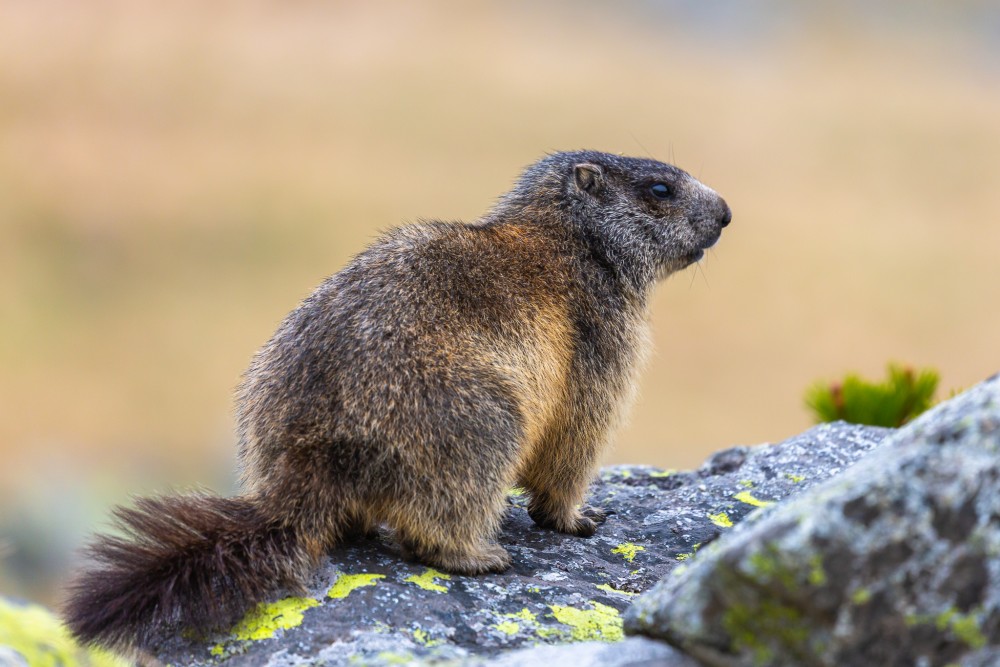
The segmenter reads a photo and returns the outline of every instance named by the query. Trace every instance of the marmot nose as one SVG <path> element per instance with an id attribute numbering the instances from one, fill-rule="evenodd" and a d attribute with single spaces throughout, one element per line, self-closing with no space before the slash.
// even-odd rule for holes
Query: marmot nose
<path id="1" fill-rule="evenodd" d="M 722 202 L 724 209 L 719 219 L 720 224 L 723 228 L 729 225 L 732 219 L 732 215 L 731 210 L 728 205 L 724 202 Z"/>

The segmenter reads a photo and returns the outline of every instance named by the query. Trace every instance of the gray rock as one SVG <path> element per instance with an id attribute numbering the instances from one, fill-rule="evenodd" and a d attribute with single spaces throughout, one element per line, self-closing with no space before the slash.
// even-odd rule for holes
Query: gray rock
<path id="1" fill-rule="evenodd" d="M 538 645 L 622 640 L 621 613 L 636 595 L 650 587 L 761 505 L 794 495 L 840 472 L 874 448 L 890 430 L 841 424 L 820 426 L 782 443 L 751 448 L 739 447 L 715 454 L 700 470 L 674 473 L 644 466 L 607 468 L 592 488 L 590 502 L 611 512 L 607 521 L 591 539 L 579 539 L 536 528 L 525 512 L 525 498 L 514 492 L 500 541 L 513 554 L 513 566 L 508 573 L 476 577 L 446 576 L 402 559 L 389 539 L 351 542 L 336 550 L 304 596 L 285 598 L 263 606 L 227 635 L 203 638 L 176 638 L 160 648 L 157 655 L 164 664 L 250 666 L 378 664 L 463 664 L 496 658 L 504 652 Z M 637 646 L 633 664 L 641 664 L 643 652 L 676 667 L 689 664 L 668 647 L 655 649 L 645 642 L 629 641 L 622 652 Z M 566 660 L 585 665 L 583 653 L 609 656 L 590 646 L 568 650 Z"/>
<path id="2" fill-rule="evenodd" d="M 29 664 L 21 653 L 16 651 L 12 648 L 4 646 L 0 646 L 0 665 L 7 667 L 29 667 Z"/>
<path id="3" fill-rule="evenodd" d="M 664 639 L 708 665 L 993 665 L 998 654 L 992 646 L 1000 644 L 1000 375 L 941 405 L 896 433 L 854 468 L 771 510 L 757 515 L 699 554 L 682 575 L 677 572 L 639 599 L 626 615 L 626 631 Z"/>
<path id="4" fill-rule="evenodd" d="M 958 667 L 995 667 L 1000 664 L 1000 646 L 988 647 L 972 652 L 965 656 L 957 663 Z"/>
<path id="5" fill-rule="evenodd" d="M 633 637 L 613 644 L 590 642 L 558 646 L 543 646 L 509 652 L 496 659 L 484 663 L 484 667 L 521 667 L 539 665 L 547 667 L 700 667 L 696 661 L 663 643 L 639 637 Z"/>

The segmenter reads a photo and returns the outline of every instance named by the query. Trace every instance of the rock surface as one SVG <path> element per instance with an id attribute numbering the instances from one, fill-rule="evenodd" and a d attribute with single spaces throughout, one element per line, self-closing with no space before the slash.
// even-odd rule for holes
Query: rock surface
<path id="1" fill-rule="evenodd" d="M 681 576 L 673 575 L 637 601 L 626 616 L 626 631 L 665 639 L 706 665 L 730 666 L 755 665 L 996 665 L 1000 640 L 1000 375 L 941 405 L 894 433 L 883 445 L 850 470 L 738 527 L 700 554 Z"/>
<path id="2" fill-rule="evenodd" d="M 508 652 L 493 660 L 481 663 L 485 667 L 521 667 L 543 665 L 547 667 L 699 667 L 699 663 L 664 643 L 640 637 L 630 637 L 620 642 L 612 643 L 588 642 L 566 645 L 548 645 Z"/>
<path id="3" fill-rule="evenodd" d="M 157 656 L 166 664 L 252 666 L 434 663 L 476 663 L 497 659 L 496 665 L 513 665 L 510 659 L 579 666 L 598 663 L 583 657 L 596 651 L 612 665 L 660 664 L 675 667 L 689 667 L 695 663 L 670 647 L 636 639 L 606 649 L 571 646 L 554 652 L 542 645 L 531 659 L 505 652 L 545 644 L 622 640 L 622 612 L 638 593 L 642 593 L 757 508 L 796 494 L 842 471 L 877 445 L 890 430 L 834 423 L 818 427 L 779 444 L 751 448 L 739 447 L 719 452 L 696 471 L 676 472 L 644 467 L 606 468 L 591 490 L 590 502 L 612 513 L 593 538 L 579 539 L 536 528 L 525 512 L 525 498 L 514 491 L 500 541 L 513 554 L 513 566 L 506 574 L 475 577 L 447 576 L 403 559 L 386 539 L 352 542 L 333 553 L 305 597 L 290 597 L 262 605 L 227 635 L 200 639 L 178 638 L 161 647 Z M 567 655 L 565 662 L 557 662 L 555 653 Z"/>

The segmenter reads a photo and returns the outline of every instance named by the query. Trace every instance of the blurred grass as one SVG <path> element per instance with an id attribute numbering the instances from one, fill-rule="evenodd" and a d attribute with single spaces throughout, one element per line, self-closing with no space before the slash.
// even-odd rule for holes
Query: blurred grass
<path id="1" fill-rule="evenodd" d="M 0 451 L 0 538 L 30 494 L 60 532 L 60 512 L 95 492 L 107 502 L 129 491 L 200 482 L 226 487 L 232 465 L 231 392 L 251 355 L 297 301 L 384 228 L 420 217 L 471 219 L 482 213 L 523 167 L 547 150 L 587 147 L 674 160 L 726 196 L 735 221 L 700 269 L 673 278 L 657 292 L 653 312 L 656 352 L 642 379 L 640 401 L 609 460 L 692 467 L 721 446 L 780 439 L 809 426 L 800 393 L 815 377 L 878 372 L 888 358 L 902 358 L 941 369 L 943 386 L 969 386 L 1000 367 L 1000 274 L 1000 56 L 963 21 L 862 21 L 834 3 L 820 3 L 787 22 L 777 2 L 746 28 L 659 3 L 502 3 L 347 3 L 24 1 L 0 3 Z M 46 600 L 53 587 L 0 574 L 0 584 Z M 979 5 L 926 3 L 947 18 Z M 73 518 L 73 535 L 89 530 L 88 519 Z"/>
<path id="2" fill-rule="evenodd" d="M 938 374 L 933 368 L 917 369 L 897 363 L 889 363 L 885 380 L 868 380 L 850 372 L 843 379 L 832 382 L 820 380 L 807 389 L 804 395 L 804 401 L 817 423 L 843 421 L 851 423 L 898 428 L 911 421 L 932 406 L 938 382 Z"/>

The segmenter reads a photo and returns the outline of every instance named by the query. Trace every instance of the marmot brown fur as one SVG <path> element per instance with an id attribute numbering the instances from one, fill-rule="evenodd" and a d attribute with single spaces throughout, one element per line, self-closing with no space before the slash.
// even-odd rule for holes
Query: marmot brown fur
<path id="1" fill-rule="evenodd" d="M 699 260 L 732 218 L 724 199 L 680 169 L 656 161 L 589 152 L 552 153 L 529 168 L 487 215 L 475 222 L 424 222 L 390 231 L 325 282 L 284 320 L 273 337 L 254 358 L 237 393 L 242 495 L 232 498 L 198 495 L 149 498 L 115 512 L 125 537 L 100 536 L 90 545 L 91 564 L 73 584 L 65 610 L 66 623 L 80 640 L 118 648 L 147 647 L 175 627 L 206 629 L 228 625 L 280 587 L 299 585 L 346 533 L 386 524 L 415 558 L 452 573 L 501 572 L 511 564 L 508 552 L 493 541 L 505 510 L 507 489 L 518 484 L 530 493 L 529 514 L 538 525 L 581 537 L 591 536 L 602 513 L 581 505 L 612 431 L 630 401 L 637 368 L 646 348 L 647 300 L 654 282 Z"/>

